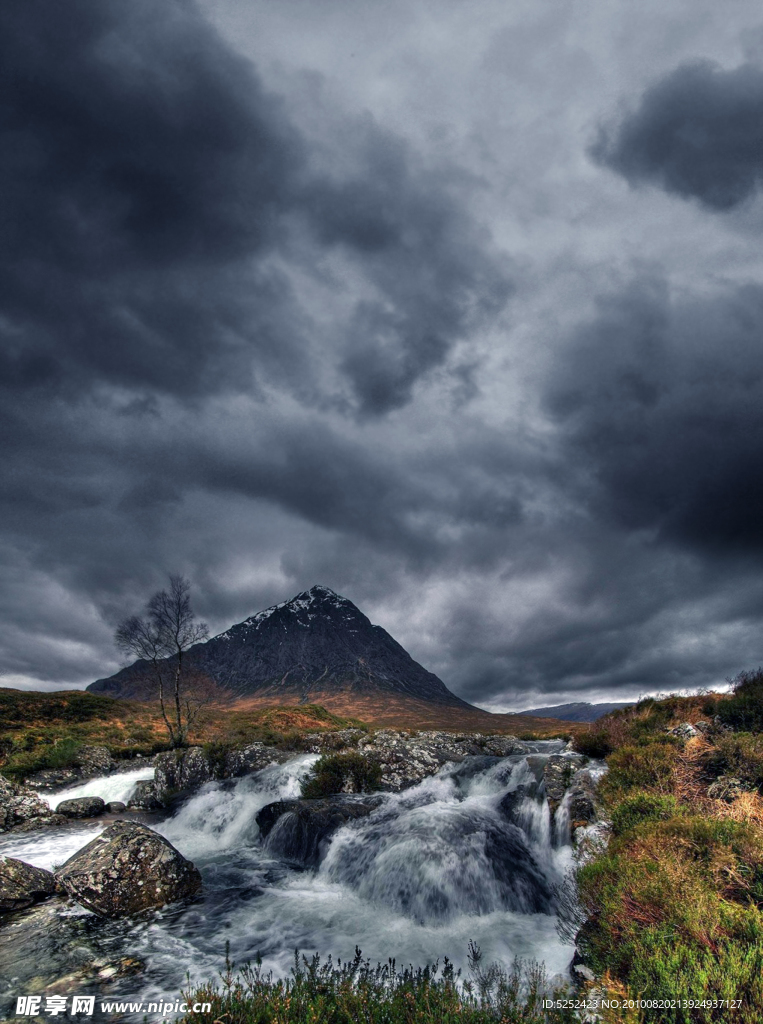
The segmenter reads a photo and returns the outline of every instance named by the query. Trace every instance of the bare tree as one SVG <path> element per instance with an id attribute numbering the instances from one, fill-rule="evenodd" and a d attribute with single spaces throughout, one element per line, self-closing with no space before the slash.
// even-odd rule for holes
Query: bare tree
<path id="1" fill-rule="evenodd" d="M 203 704 L 201 679 L 199 673 L 183 657 L 191 646 L 208 638 L 207 624 L 197 621 L 190 605 L 190 582 L 181 575 L 170 575 L 168 589 L 157 592 L 149 600 L 144 617 L 132 616 L 121 622 L 115 633 L 115 641 L 120 650 L 151 664 L 162 713 L 173 748 L 186 746 L 188 733 Z"/>

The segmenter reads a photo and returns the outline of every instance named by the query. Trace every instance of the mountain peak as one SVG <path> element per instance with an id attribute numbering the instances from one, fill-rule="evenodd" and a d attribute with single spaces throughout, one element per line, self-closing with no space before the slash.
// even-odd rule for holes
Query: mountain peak
<path id="1" fill-rule="evenodd" d="M 189 651 L 186 662 L 237 696 L 267 696 L 277 703 L 289 698 L 304 702 L 326 695 L 351 692 L 357 695 L 386 694 L 390 697 L 411 697 L 441 705 L 467 708 L 471 707 L 449 691 L 442 681 L 419 664 L 380 626 L 373 625 L 357 606 L 328 587 L 318 584 L 294 597 L 255 614 Z M 140 664 L 122 670 L 113 677 L 91 684 L 92 691 L 131 696 L 133 689 L 132 678 L 140 673 Z"/>

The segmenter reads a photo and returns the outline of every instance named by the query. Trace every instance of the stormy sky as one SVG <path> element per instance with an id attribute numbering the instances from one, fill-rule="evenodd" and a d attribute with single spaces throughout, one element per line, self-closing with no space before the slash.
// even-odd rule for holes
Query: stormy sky
<path id="1" fill-rule="evenodd" d="M 763 662 L 763 19 L 752 1 L 648 0 L 559 5 L 551 0 L 277 0 L 66 0 L 7 0 L 0 8 L 0 293 L 2 466 L 0 684 L 40 690 L 82 686 L 119 668 L 113 628 L 177 571 L 192 579 L 195 608 L 215 632 L 319 582 L 347 596 L 460 695 L 494 711 L 713 686 Z"/>

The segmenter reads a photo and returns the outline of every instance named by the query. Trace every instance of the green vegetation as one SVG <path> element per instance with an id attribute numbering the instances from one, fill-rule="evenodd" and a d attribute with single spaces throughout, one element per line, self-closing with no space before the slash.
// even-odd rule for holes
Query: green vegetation
<path id="1" fill-rule="evenodd" d="M 742 673 L 736 678 L 733 696 L 721 702 L 717 713 L 722 723 L 735 729 L 758 733 L 763 731 L 763 669 Z"/>
<path id="2" fill-rule="evenodd" d="M 0 773 L 18 782 L 37 771 L 66 768 L 76 764 L 78 753 L 83 745 L 106 746 L 114 758 L 125 759 L 154 754 L 170 747 L 158 702 L 123 700 L 83 691 L 63 691 L 48 693 L 0 689 Z M 227 751 L 258 741 L 284 749 L 298 751 L 306 748 L 305 734 L 354 728 L 367 731 L 366 723 L 334 714 L 317 705 L 259 708 L 235 706 L 221 702 L 206 709 L 190 738 L 192 742 L 202 744 L 216 758 L 223 759 Z"/>
<path id="3" fill-rule="evenodd" d="M 551 990 L 541 965 L 517 961 L 508 972 L 495 965 L 483 970 L 479 948 L 470 945 L 471 979 L 462 983 L 448 960 L 423 968 L 398 970 L 394 960 L 372 966 L 357 949 L 353 961 L 334 963 L 330 955 L 322 962 L 317 953 L 309 960 L 296 954 L 290 977 L 278 981 L 262 971 L 260 960 L 237 971 L 226 955 L 226 971 L 221 977 L 222 986 L 210 983 L 184 995 L 187 1004 L 211 1002 L 213 1015 L 188 1013 L 181 1024 L 208 1024 L 209 1019 L 234 1024 L 414 1024 L 564 1024 L 575 1019 L 571 1010 L 543 1010 L 541 1005 L 544 995 L 559 996 L 563 993 Z"/>
<path id="4" fill-rule="evenodd" d="M 578 898 L 587 920 L 578 936 L 578 948 L 598 977 L 610 977 L 623 984 L 630 996 L 661 1000 L 743 1000 L 741 1007 L 732 1011 L 728 1007 L 702 1008 L 701 1020 L 757 1024 L 763 1017 L 763 799 L 763 735 L 759 734 L 753 695 L 763 702 L 763 678 L 759 672 L 740 676 L 732 696 L 707 695 L 687 698 L 649 699 L 611 714 L 574 742 L 581 753 L 604 752 L 610 769 L 599 788 L 613 827 L 608 849 L 577 871 Z M 688 1024 L 699 1019 L 695 1008 L 650 1008 L 643 1019 L 656 1024 Z M 707 787 L 721 775 L 734 776 L 748 791 L 736 791 L 726 800 L 711 799 Z M 666 731 L 677 724 L 701 720 L 709 724 L 686 743 Z M 731 720 L 748 731 L 729 733 L 722 726 Z"/>
<path id="5" fill-rule="evenodd" d="M 166 747 L 156 710 L 142 702 L 116 700 L 110 697 L 79 691 L 64 691 L 45 693 L 0 689 L 0 771 L 8 777 L 18 781 L 39 770 L 67 768 L 75 764 L 82 746 L 95 744 L 106 746 L 114 757 L 123 758 L 133 757 L 137 754 L 148 755 Z"/>
<path id="6" fill-rule="evenodd" d="M 353 751 L 345 754 L 325 755 L 318 760 L 302 787 L 302 796 L 308 799 L 320 798 L 346 791 L 361 793 L 373 792 L 379 788 L 382 773 L 380 763 Z"/>

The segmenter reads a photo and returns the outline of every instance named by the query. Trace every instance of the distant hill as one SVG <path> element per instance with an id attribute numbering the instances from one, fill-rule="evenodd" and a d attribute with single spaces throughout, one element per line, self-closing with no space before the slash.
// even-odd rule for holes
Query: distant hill
<path id="1" fill-rule="evenodd" d="M 556 718 L 564 721 L 581 722 L 592 722 L 605 715 L 617 709 L 633 706 L 635 702 L 605 703 L 594 704 L 587 702 L 579 702 L 555 706 L 539 708 L 519 712 L 520 715 L 547 718 Z"/>
<path id="2" fill-rule="evenodd" d="M 316 702 L 319 697 L 344 695 L 349 698 L 406 698 L 443 708 L 477 711 L 474 707 L 453 694 L 437 676 L 423 668 L 382 627 L 375 625 L 350 601 L 324 586 L 315 586 L 297 596 L 254 615 L 188 652 L 188 662 L 238 698 L 255 698 L 277 704 Z M 136 699 L 146 698 L 146 664 L 138 661 L 110 677 L 98 680 L 87 687 L 91 692 Z"/>

